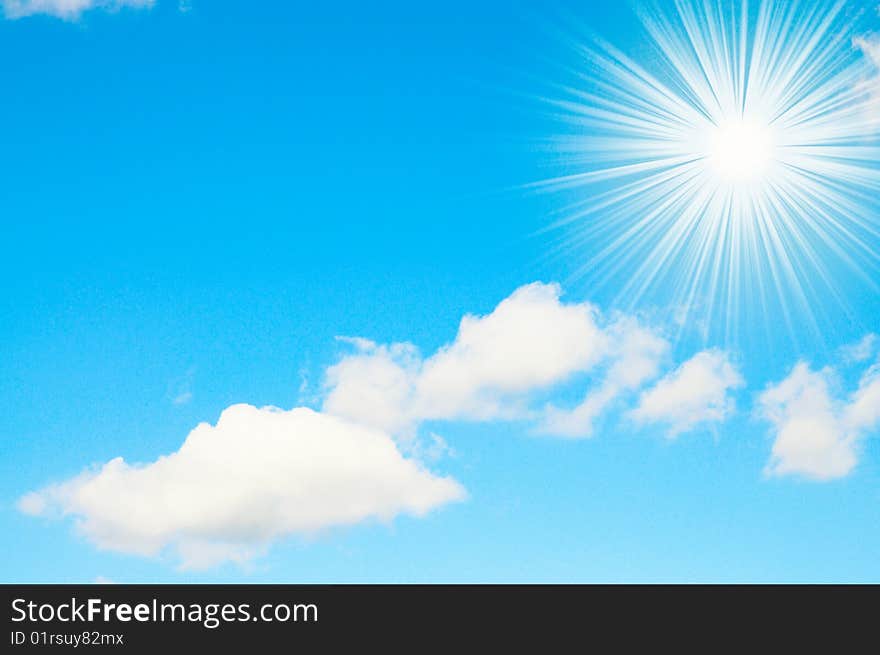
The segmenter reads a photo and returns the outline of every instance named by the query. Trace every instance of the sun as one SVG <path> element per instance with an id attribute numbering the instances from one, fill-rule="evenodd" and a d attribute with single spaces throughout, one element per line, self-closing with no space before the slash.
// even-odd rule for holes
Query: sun
<path id="1" fill-rule="evenodd" d="M 706 153 L 706 161 L 710 169 L 717 177 L 720 182 L 737 186 L 753 186 L 767 181 L 777 160 L 776 141 L 774 131 L 766 121 L 740 117 L 727 120 L 709 130 Z"/>
<path id="2" fill-rule="evenodd" d="M 611 289 L 621 308 L 669 308 L 681 325 L 700 325 L 717 340 L 729 340 L 740 326 L 762 322 L 768 331 L 793 333 L 806 327 L 821 336 L 817 315 L 844 316 L 848 286 L 839 282 L 845 270 L 849 280 L 860 277 L 876 292 L 880 266 L 880 139 L 868 81 L 878 76 L 869 58 L 852 44 L 861 31 L 838 0 L 733 2 L 728 0 L 679 0 L 669 9 L 653 9 L 641 15 L 646 34 L 631 54 L 603 41 L 576 49 L 582 63 L 571 83 L 547 99 L 567 131 L 554 137 L 551 144 L 576 169 L 537 186 L 567 193 L 566 210 L 552 226 L 565 229 L 564 252 L 584 254 L 577 274 L 586 278 L 594 292 Z"/>

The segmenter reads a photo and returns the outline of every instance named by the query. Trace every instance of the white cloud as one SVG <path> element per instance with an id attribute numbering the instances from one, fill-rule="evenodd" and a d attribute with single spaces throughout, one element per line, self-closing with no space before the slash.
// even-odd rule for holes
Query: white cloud
<path id="1" fill-rule="evenodd" d="M 4 13 L 7 18 L 14 19 L 40 14 L 52 16 L 67 20 L 76 20 L 85 12 L 96 9 L 102 9 L 110 11 L 116 11 L 124 7 L 139 8 L 147 8 L 153 6 L 155 0 L 1 0 Z"/>
<path id="2" fill-rule="evenodd" d="M 571 438 L 591 437 L 597 419 L 658 375 L 671 347 L 668 341 L 632 316 L 620 315 L 604 318 L 596 307 L 587 303 L 563 303 L 559 285 L 535 283 L 519 288 L 486 316 L 465 315 L 453 341 L 425 359 L 413 344 L 380 345 L 362 338 L 345 338 L 356 350 L 326 371 L 324 411 L 407 438 L 413 436 L 425 420 L 468 420 L 472 421 L 531 420 L 541 434 Z M 681 369 L 658 389 L 643 399 L 643 407 L 635 415 L 644 421 L 668 421 L 674 434 L 701 422 L 724 420 L 732 407 L 726 391 L 743 384 L 737 373 L 721 355 L 708 352 Z M 586 373 L 590 378 L 576 380 L 592 387 L 580 403 L 571 409 L 550 404 L 536 410 L 535 403 L 542 393 Z M 704 385 L 697 389 L 687 389 L 688 385 Z"/>
<path id="3" fill-rule="evenodd" d="M 561 409 L 551 405 L 546 408 L 539 431 L 550 435 L 575 438 L 592 436 L 595 420 L 622 394 L 635 390 L 658 374 L 661 362 L 669 349 L 668 342 L 630 317 L 624 317 L 611 325 L 606 332 L 607 357 L 611 362 L 598 388 L 588 393 L 582 403 L 573 409 Z"/>
<path id="4" fill-rule="evenodd" d="M 856 464 L 855 435 L 845 430 L 838 419 L 839 414 L 829 389 L 829 371 L 813 372 L 806 363 L 799 363 L 785 380 L 769 388 L 760 396 L 759 403 L 764 416 L 773 423 L 776 433 L 770 462 L 767 467 L 767 472 L 774 475 L 797 474 L 821 480 L 841 477 L 848 474 Z"/>
<path id="5" fill-rule="evenodd" d="M 434 419 L 488 420 L 522 418 L 528 416 L 527 401 L 530 393 L 558 384 L 576 373 L 590 370 L 608 354 L 609 337 L 597 324 L 597 309 L 586 303 L 565 304 L 560 301 L 559 285 L 535 283 L 520 288 L 485 316 L 466 315 L 462 320 L 455 340 L 425 360 L 411 344 L 378 345 L 363 339 L 348 339 L 358 351 L 327 370 L 326 381 L 328 392 L 323 407 L 324 411 L 403 435 L 411 434 L 421 421 Z"/>
<path id="6" fill-rule="evenodd" d="M 864 36 L 854 39 L 855 46 L 861 50 L 875 68 L 880 69 L 880 36 Z"/>
<path id="7" fill-rule="evenodd" d="M 381 346 L 365 339 L 344 338 L 356 348 L 356 353 L 346 357 L 326 371 L 325 382 L 328 392 L 323 403 L 323 411 L 399 435 L 411 432 L 414 419 L 412 408 L 415 382 L 421 362 L 418 350 L 410 344 L 394 344 L 390 346 Z"/>
<path id="8" fill-rule="evenodd" d="M 420 517 L 435 508 L 464 497 L 464 489 L 453 479 L 432 474 L 416 461 L 404 457 L 392 439 L 384 433 L 302 407 L 289 411 L 238 404 L 223 411 L 216 425 L 201 424 L 190 433 L 178 451 L 145 465 L 131 465 L 118 458 L 76 477 L 25 496 L 18 505 L 25 514 L 74 516 L 78 531 L 100 548 L 152 557 L 170 548 L 175 551 L 183 567 L 204 568 L 226 561 L 244 562 L 263 551 L 271 541 L 289 534 L 308 535 L 330 528 L 350 525 L 370 519 L 389 521 L 402 512 Z"/>
<path id="9" fill-rule="evenodd" d="M 859 445 L 864 436 L 876 427 L 880 417 L 880 367 L 873 365 L 861 378 L 858 389 L 845 401 L 834 395 L 834 372 L 828 368 L 815 372 L 804 362 L 796 365 L 789 376 L 778 384 L 770 386 L 758 399 L 762 415 L 773 424 L 775 434 L 771 458 L 765 471 L 772 475 L 795 474 L 818 480 L 828 480 L 843 477 L 850 473 L 857 464 Z"/>
<path id="10" fill-rule="evenodd" d="M 843 419 L 845 424 L 854 430 L 869 430 L 875 427 L 880 421 L 880 363 L 876 363 L 865 372 L 860 381 L 858 389 L 852 395 L 849 404 L 845 407 Z"/>
<path id="11" fill-rule="evenodd" d="M 193 396 L 192 392 L 188 390 L 181 392 L 175 396 L 172 400 L 172 404 L 180 406 L 188 403 L 192 400 Z"/>
<path id="12" fill-rule="evenodd" d="M 630 316 L 618 316 L 609 321 L 590 303 L 563 303 L 559 285 L 535 283 L 520 287 L 486 316 L 465 315 L 453 341 L 425 359 L 414 345 L 404 343 L 381 346 L 364 339 L 346 339 L 357 351 L 327 370 L 324 411 L 406 437 L 414 435 L 421 422 L 428 420 L 459 420 L 482 421 L 537 419 L 542 433 L 568 437 L 590 436 L 594 419 L 609 408 L 615 399 L 655 376 L 668 349 L 668 342 Z M 572 379 L 577 374 L 591 373 L 603 370 L 602 382 L 574 410 L 549 406 L 540 411 L 531 407 L 536 395 Z"/>
<path id="13" fill-rule="evenodd" d="M 189 404 L 194 398 L 193 385 L 196 371 L 195 367 L 190 367 L 184 374 L 171 382 L 168 387 L 167 395 L 173 405 L 179 406 Z"/>
<path id="14" fill-rule="evenodd" d="M 630 415 L 639 422 L 661 422 L 669 425 L 668 435 L 672 437 L 692 429 L 699 424 L 724 421 L 732 412 L 735 404 L 729 392 L 744 385 L 744 381 L 725 353 L 715 350 L 708 350 L 699 353 L 665 376 L 652 388 L 642 393 L 637 407 Z"/>
<path id="15" fill-rule="evenodd" d="M 517 413 L 516 404 L 509 401 L 537 389 L 545 388 L 564 380 L 576 372 L 589 370 L 603 357 L 607 339 L 596 323 L 596 309 L 587 304 L 562 304 L 559 299 L 561 292 L 559 285 L 535 284 L 522 287 L 498 305 L 492 313 L 484 317 L 464 316 L 455 341 L 442 349 L 424 363 L 416 385 L 417 412 L 423 418 L 458 418 L 487 419 Z"/>
<path id="16" fill-rule="evenodd" d="M 873 123 L 880 122 L 877 116 L 880 109 L 880 36 L 875 35 L 860 37 L 854 39 L 855 46 L 860 49 L 872 66 L 874 70 L 874 75 L 863 83 L 862 90 L 870 96 L 870 100 L 867 104 L 866 108 L 869 113 L 869 120 Z"/>
<path id="17" fill-rule="evenodd" d="M 858 362 L 863 362 L 871 358 L 875 350 L 877 342 L 877 335 L 873 333 L 869 333 L 857 342 L 844 346 L 841 350 L 841 354 L 844 360 L 849 363 Z"/>
<path id="18" fill-rule="evenodd" d="M 435 462 L 448 457 L 456 457 L 457 453 L 447 442 L 442 436 L 434 433 L 429 433 L 426 437 L 406 442 L 402 444 L 402 450 L 419 461 L 428 462 Z"/>

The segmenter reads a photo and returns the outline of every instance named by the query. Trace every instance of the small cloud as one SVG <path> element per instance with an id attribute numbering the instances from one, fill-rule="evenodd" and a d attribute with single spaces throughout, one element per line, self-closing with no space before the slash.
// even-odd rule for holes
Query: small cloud
<path id="1" fill-rule="evenodd" d="M 655 386 L 642 394 L 637 408 L 631 412 L 631 417 L 640 422 L 658 422 L 669 424 L 668 436 L 673 437 L 693 429 L 700 424 L 715 423 L 725 420 L 733 411 L 735 405 L 729 391 L 744 386 L 744 381 L 725 353 L 715 350 L 708 350 L 699 353 L 660 380 Z"/>
<path id="2" fill-rule="evenodd" d="M 443 437 L 434 433 L 431 433 L 423 438 L 418 438 L 408 443 L 404 443 L 403 446 L 409 455 L 418 460 L 431 463 L 435 463 L 445 458 L 451 458 L 456 456 L 456 452 L 446 441 Z"/>
<path id="3" fill-rule="evenodd" d="M 100 585 L 111 585 L 116 584 L 116 582 L 106 577 L 99 575 L 94 579 L 93 584 Z"/>
<path id="4" fill-rule="evenodd" d="M 814 372 L 805 361 L 797 364 L 787 378 L 767 388 L 759 398 L 760 415 L 773 425 L 774 437 L 771 458 L 765 472 L 770 475 L 799 475 L 821 481 L 844 477 L 854 469 L 857 464 L 861 440 L 880 423 L 880 365 L 871 366 L 863 375 L 856 390 L 845 399 L 836 393 L 835 372 L 829 368 Z"/>
<path id="5" fill-rule="evenodd" d="M 561 300 L 562 289 L 556 284 L 533 283 L 519 288 L 487 314 L 463 316 L 455 339 L 425 358 L 412 343 L 381 344 L 358 337 L 340 338 L 356 350 L 326 371 L 323 410 L 410 439 L 423 421 L 434 420 L 501 421 L 531 419 L 544 413 L 543 431 L 561 436 L 584 436 L 590 432 L 592 419 L 624 391 L 634 389 L 658 373 L 659 363 L 669 348 L 666 341 L 628 316 L 616 316 L 610 321 L 603 319 L 598 309 L 589 303 L 568 303 Z M 590 395 L 579 408 L 572 410 L 549 408 L 543 412 L 531 408 L 533 396 L 598 368 L 604 371 L 605 383 L 598 395 Z"/>
<path id="6" fill-rule="evenodd" d="M 869 333 L 856 343 L 849 344 L 841 348 L 841 356 L 846 363 L 857 363 L 866 361 L 871 358 L 875 350 L 878 339 L 877 335 L 873 333 Z"/>
<path id="7" fill-rule="evenodd" d="M 415 384 L 415 412 L 423 419 L 460 419 L 483 420 L 521 416 L 523 396 L 538 390 L 548 388 L 567 379 L 575 373 L 590 370 L 602 359 L 606 338 L 596 321 L 598 309 L 586 303 L 565 303 L 560 300 L 561 288 L 554 284 L 533 283 L 520 288 L 484 316 L 466 315 L 461 321 L 455 341 L 439 350 L 423 364 Z"/>
<path id="8" fill-rule="evenodd" d="M 563 302 L 560 285 L 536 282 L 519 288 L 487 314 L 463 316 L 455 339 L 426 358 L 410 343 L 381 344 L 359 337 L 338 337 L 356 351 L 326 370 L 323 411 L 383 430 L 401 439 L 412 439 L 424 421 L 534 421 L 537 433 L 568 438 L 591 437 L 596 420 L 660 374 L 671 344 L 655 330 L 642 324 L 634 315 L 614 314 L 605 318 L 596 306 L 586 302 Z M 586 384 L 591 388 L 576 407 L 568 408 L 548 404 L 538 409 L 537 402 L 562 384 Z M 713 405 L 692 420 L 722 420 L 728 413 Z M 691 424 L 678 415 L 674 430 L 688 429 Z M 698 360 L 685 370 L 690 375 L 699 375 Z M 647 408 L 641 416 L 648 420 Z"/>
<path id="9" fill-rule="evenodd" d="M 154 4 L 154 0 L 0 0 L 6 18 L 17 19 L 37 15 L 46 15 L 70 21 L 79 19 L 83 13 L 93 10 L 100 9 L 107 11 L 117 11 L 123 8 L 151 8 Z"/>
<path id="10" fill-rule="evenodd" d="M 355 348 L 355 352 L 327 370 L 325 385 L 328 391 L 322 408 L 326 411 L 403 436 L 412 436 L 420 423 L 427 420 L 463 420 L 482 421 L 520 418 L 525 415 L 524 403 L 530 393 L 553 386 L 578 372 L 592 368 L 603 356 L 603 332 L 596 323 L 597 309 L 585 303 L 564 303 L 560 301 L 561 290 L 558 285 L 535 283 L 520 288 L 484 316 L 467 315 L 462 318 L 455 339 L 425 359 L 414 345 L 407 343 L 380 345 L 366 339 L 348 337 L 341 339 Z"/>
<path id="11" fill-rule="evenodd" d="M 35 516 L 45 515 L 47 509 L 47 505 L 46 501 L 41 494 L 35 493 L 29 493 L 20 498 L 17 504 L 19 511 L 26 515 Z"/>
<path id="12" fill-rule="evenodd" d="M 173 405 L 178 406 L 185 405 L 192 401 L 194 395 L 192 389 L 196 371 L 195 367 L 190 367 L 185 374 L 171 382 L 168 386 L 167 395 Z"/>
<path id="13" fill-rule="evenodd" d="M 863 53 L 876 68 L 880 69 L 880 36 L 875 35 L 859 36 L 853 40 L 854 45 Z"/>
<path id="14" fill-rule="evenodd" d="M 869 122 L 872 125 L 880 121 L 877 117 L 880 110 L 880 35 L 868 35 L 853 39 L 854 46 L 862 52 L 870 65 L 872 72 L 867 74 L 865 80 L 859 85 L 858 89 L 866 94 L 867 98 L 866 108 Z"/>
<path id="15" fill-rule="evenodd" d="M 542 422 L 538 429 L 540 433 L 556 436 L 575 438 L 592 436 L 595 421 L 604 412 L 623 394 L 637 390 L 645 383 L 658 375 L 661 363 L 669 349 L 669 343 L 653 331 L 641 325 L 632 317 L 622 317 L 605 330 L 607 351 L 604 356 L 608 363 L 604 376 L 596 389 L 588 393 L 581 404 L 572 409 L 561 409 L 551 405 L 545 408 Z"/>

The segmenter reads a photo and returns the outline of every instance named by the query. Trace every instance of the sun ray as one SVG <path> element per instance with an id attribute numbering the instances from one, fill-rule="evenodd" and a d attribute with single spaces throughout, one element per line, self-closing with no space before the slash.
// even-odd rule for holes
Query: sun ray
<path id="1" fill-rule="evenodd" d="M 845 2 L 744 2 L 677 0 L 672 11 L 655 9 L 641 14 L 651 54 L 630 55 L 603 40 L 579 49 L 584 69 L 557 97 L 546 99 L 569 128 L 554 143 L 580 170 L 539 184 L 549 190 L 584 193 L 552 226 L 566 229 L 565 251 L 583 253 L 584 263 L 578 273 L 601 285 L 613 279 L 619 287 L 618 304 L 628 308 L 644 302 L 666 306 L 728 339 L 735 336 L 740 317 L 785 323 L 792 331 L 807 324 L 819 331 L 819 303 L 847 304 L 838 282 L 841 266 L 855 273 L 876 290 L 880 233 L 880 141 L 866 81 L 877 74 L 853 44 L 859 18 L 849 16 Z"/>

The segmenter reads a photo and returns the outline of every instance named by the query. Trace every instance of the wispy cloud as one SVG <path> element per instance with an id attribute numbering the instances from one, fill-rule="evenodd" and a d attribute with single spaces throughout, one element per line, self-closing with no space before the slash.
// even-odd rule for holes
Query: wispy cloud
<path id="1" fill-rule="evenodd" d="M 869 333 L 857 342 L 844 346 L 841 350 L 841 355 L 846 363 L 853 363 L 864 362 L 871 358 L 877 346 L 878 339 L 877 335 L 873 333 Z"/>
<path id="2" fill-rule="evenodd" d="M 880 35 L 875 35 L 861 36 L 854 40 L 854 45 L 862 52 L 873 67 L 874 75 L 863 83 L 863 90 L 870 95 L 870 101 L 865 108 L 872 114 L 874 125 L 880 125 L 880 91 Z"/>
<path id="3" fill-rule="evenodd" d="M 167 395 L 171 403 L 178 406 L 185 405 L 192 401 L 194 397 L 193 386 L 196 371 L 195 367 L 190 367 L 184 374 L 170 382 L 168 388 Z"/>
<path id="4" fill-rule="evenodd" d="M 2 0 L 2 7 L 5 16 L 10 19 L 16 19 L 36 15 L 46 15 L 68 20 L 76 20 L 84 13 L 92 10 L 99 9 L 110 11 L 117 11 L 123 8 L 148 8 L 154 6 L 155 0 Z"/>
<path id="5" fill-rule="evenodd" d="M 606 360 L 606 370 L 596 388 L 588 392 L 580 404 L 570 409 L 562 409 L 551 404 L 545 408 L 539 431 L 545 434 L 564 437 L 588 437 L 593 435 L 595 421 L 613 405 L 621 396 L 638 389 L 658 374 L 661 364 L 669 349 L 669 343 L 655 332 L 640 325 L 632 318 L 626 317 L 617 320 L 605 330 Z"/>

